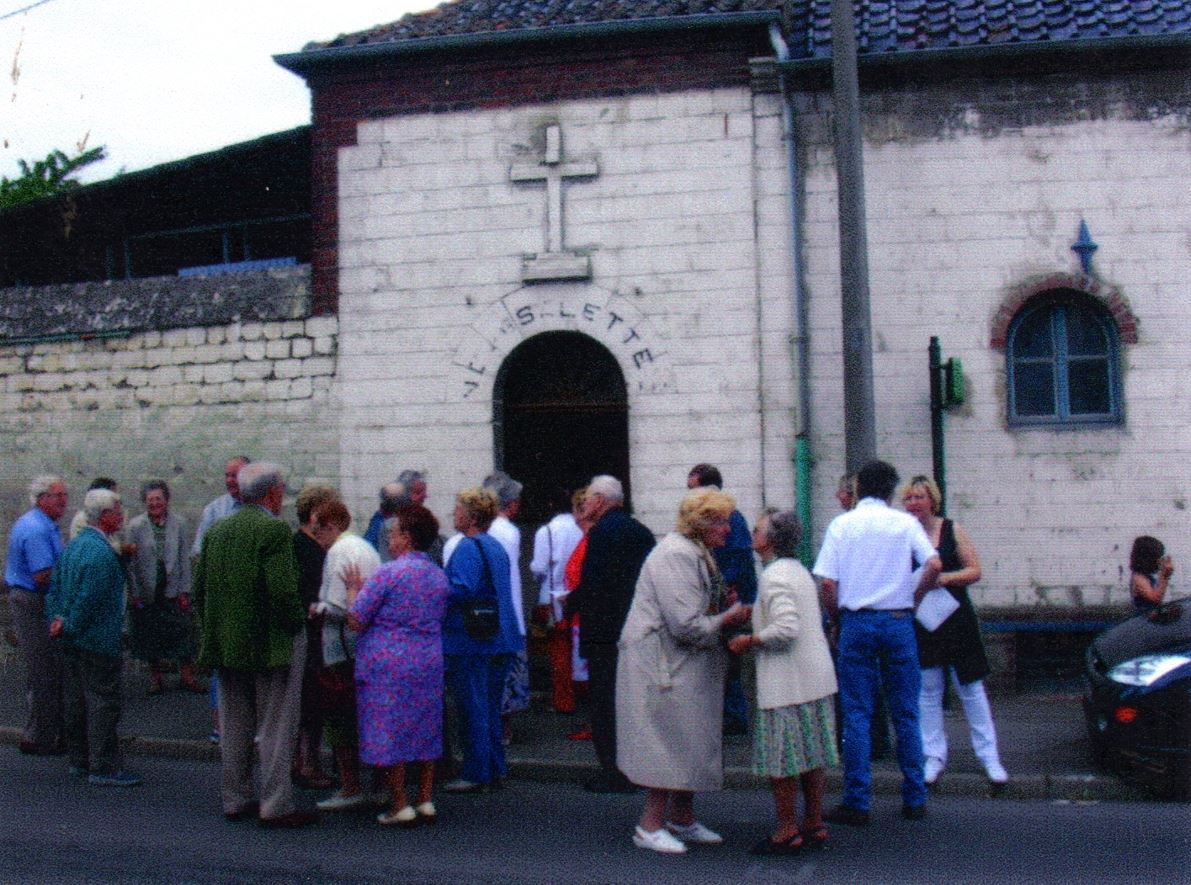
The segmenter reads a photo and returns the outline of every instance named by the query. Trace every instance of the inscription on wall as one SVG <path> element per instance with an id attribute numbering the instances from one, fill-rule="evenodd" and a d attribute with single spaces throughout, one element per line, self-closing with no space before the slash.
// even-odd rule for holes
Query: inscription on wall
<path id="1" fill-rule="evenodd" d="M 652 323 L 628 298 L 593 285 L 540 284 L 518 289 L 491 305 L 483 324 L 469 328 L 469 337 L 455 352 L 451 363 L 458 370 L 453 376 L 451 398 L 472 399 L 491 396 L 495 375 L 506 356 L 521 342 L 542 332 L 563 330 L 583 333 L 599 341 L 617 358 L 631 392 L 654 393 L 673 389 L 674 383 L 665 340 Z"/>

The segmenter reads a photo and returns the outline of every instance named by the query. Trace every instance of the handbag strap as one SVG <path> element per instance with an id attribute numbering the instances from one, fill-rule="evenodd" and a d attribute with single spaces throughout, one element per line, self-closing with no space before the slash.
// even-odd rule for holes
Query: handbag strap
<path id="1" fill-rule="evenodd" d="M 496 589 L 494 580 L 492 574 L 487 556 L 483 546 L 477 538 L 473 537 L 471 539 L 476 545 L 480 553 L 483 565 L 484 574 L 493 590 L 492 597 L 496 599 Z"/>

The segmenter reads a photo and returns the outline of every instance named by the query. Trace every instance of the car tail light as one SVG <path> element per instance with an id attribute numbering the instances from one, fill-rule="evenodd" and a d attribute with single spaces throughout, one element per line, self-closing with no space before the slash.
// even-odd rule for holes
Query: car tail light
<path id="1" fill-rule="evenodd" d="M 1113 716 L 1115 721 L 1121 724 L 1132 724 L 1138 718 L 1138 709 L 1134 707 L 1123 706 L 1115 709 Z"/>

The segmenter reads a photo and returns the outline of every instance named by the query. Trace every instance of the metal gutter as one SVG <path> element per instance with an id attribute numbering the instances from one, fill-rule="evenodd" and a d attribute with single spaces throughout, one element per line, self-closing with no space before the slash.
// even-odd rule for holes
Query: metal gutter
<path id="1" fill-rule="evenodd" d="M 857 62 L 861 68 L 891 65 L 909 65 L 996 60 L 1028 59 L 1048 56 L 1079 55 L 1095 52 L 1134 52 L 1173 50 L 1185 50 L 1191 63 L 1191 33 L 1156 36 L 1141 36 L 1025 42 L 860 54 Z M 831 72 L 831 57 L 828 55 L 793 59 L 779 63 L 779 71 L 792 73 L 812 71 Z"/>
<path id="2" fill-rule="evenodd" d="M 786 81 L 781 65 L 789 60 L 789 50 L 777 22 L 769 26 L 769 37 L 778 62 L 778 81 L 782 104 L 783 137 L 786 149 L 791 235 L 791 274 L 794 297 L 796 366 L 799 403 L 794 452 L 796 510 L 803 528 L 799 546 L 799 559 L 809 568 L 812 560 L 813 506 L 811 491 L 813 459 L 810 442 L 810 417 L 811 411 L 809 310 L 801 263 L 802 253 L 801 210 L 799 199 L 799 170 L 797 161 L 795 123 Z"/>
<path id="3" fill-rule="evenodd" d="M 301 74 L 334 64 L 374 60 L 440 51 L 468 50 L 491 46 L 498 47 L 614 37 L 638 34 L 649 34 L 725 28 L 765 27 L 782 19 L 778 10 L 643 18 L 609 22 L 578 23 L 566 25 L 458 34 L 338 47 L 330 47 L 273 56 L 274 62 L 295 73 Z"/>

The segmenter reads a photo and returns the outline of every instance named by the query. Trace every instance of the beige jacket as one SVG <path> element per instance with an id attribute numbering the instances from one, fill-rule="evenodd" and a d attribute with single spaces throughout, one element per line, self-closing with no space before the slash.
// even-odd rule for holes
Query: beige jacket
<path id="1" fill-rule="evenodd" d="M 773 709 L 812 701 L 837 693 L 837 684 L 827 640 L 822 628 L 821 614 L 816 585 L 809 572 L 794 558 L 779 558 L 769 563 L 762 572 L 759 591 L 752 615 L 753 632 L 761 644 L 756 651 L 757 704 L 760 709 Z"/>

